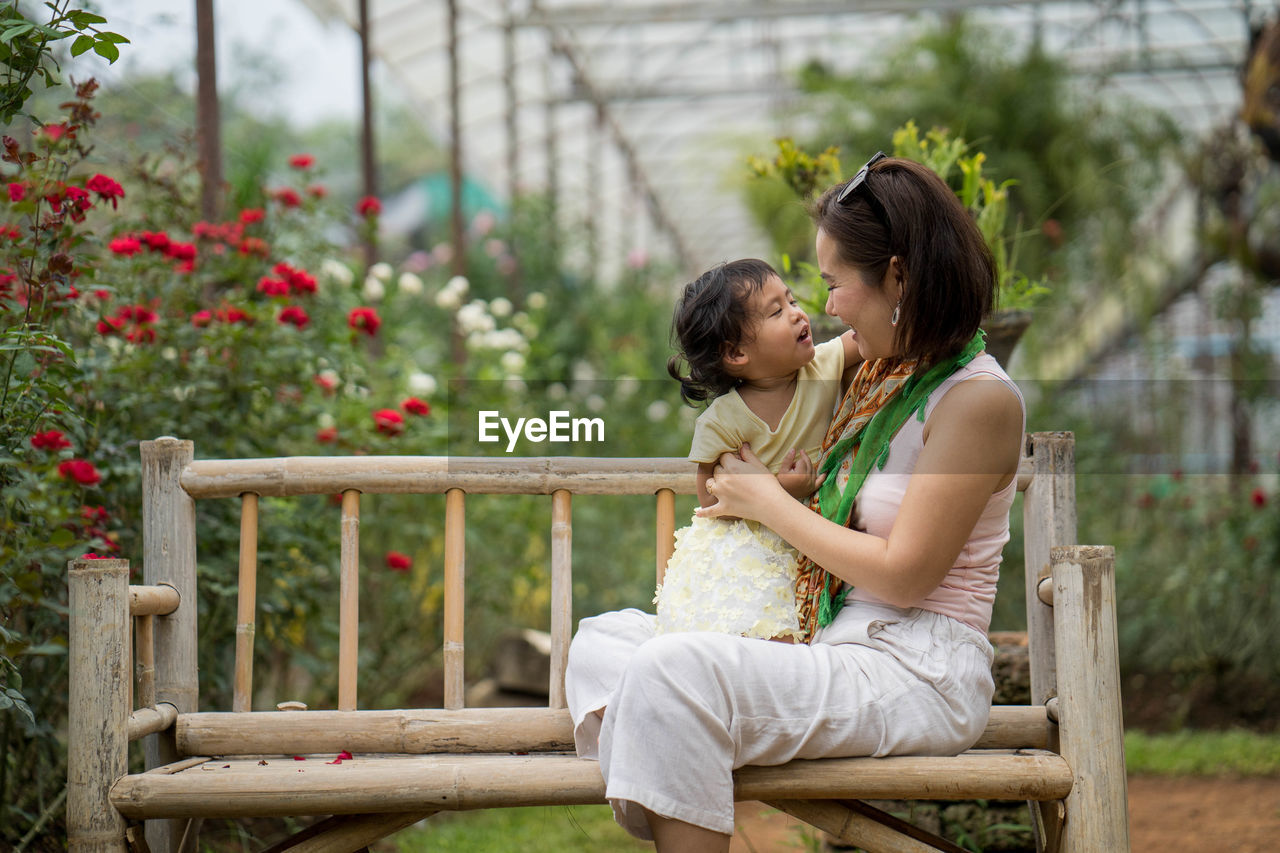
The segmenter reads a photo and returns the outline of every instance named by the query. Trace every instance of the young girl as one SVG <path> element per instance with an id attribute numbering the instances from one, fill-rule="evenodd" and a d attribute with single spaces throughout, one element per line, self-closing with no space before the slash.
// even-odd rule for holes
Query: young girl
<path id="1" fill-rule="evenodd" d="M 748 444 L 794 498 L 806 499 L 816 486 L 813 464 L 842 389 L 845 368 L 859 360 L 851 333 L 814 347 L 809 320 L 777 273 L 764 261 L 749 259 L 720 264 L 686 286 L 676 307 L 673 328 L 680 350 L 668 363 L 669 373 L 681 382 L 682 399 L 690 403 L 712 400 L 696 422 L 689 460 L 698 463 L 697 488 L 702 507 L 716 503 L 706 482 L 719 455 Z M 698 518 L 676 533 L 676 547 L 656 596 L 657 632 L 714 631 L 767 639 L 789 640 L 798 630 L 795 583 L 798 553 L 766 526 L 754 521 Z"/>

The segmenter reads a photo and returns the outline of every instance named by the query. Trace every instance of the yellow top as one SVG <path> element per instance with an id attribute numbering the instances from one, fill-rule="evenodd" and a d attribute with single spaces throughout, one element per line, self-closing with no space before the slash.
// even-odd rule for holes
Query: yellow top
<path id="1" fill-rule="evenodd" d="M 750 410 L 737 391 L 733 390 L 715 399 L 696 421 L 689 459 L 694 462 L 713 462 L 725 451 L 736 450 L 745 442 L 749 442 L 754 453 L 776 474 L 788 450 L 795 447 L 804 449 L 815 464 L 819 461 L 822 442 L 840 396 L 840 380 L 844 367 L 842 342 L 837 338 L 816 346 L 814 359 L 800 369 L 795 393 L 776 430 L 770 430 L 768 425 Z"/>

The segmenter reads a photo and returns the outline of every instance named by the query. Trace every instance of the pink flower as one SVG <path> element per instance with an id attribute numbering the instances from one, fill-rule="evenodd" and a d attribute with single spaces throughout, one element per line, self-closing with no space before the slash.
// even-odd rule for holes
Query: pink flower
<path id="1" fill-rule="evenodd" d="M 10 201 L 15 203 L 21 201 L 25 198 L 27 190 L 27 185 L 22 182 L 12 182 L 8 184 L 8 190 Z"/>
<path id="2" fill-rule="evenodd" d="M 126 235 L 113 240 L 107 245 L 111 252 L 128 257 L 134 255 L 142 250 L 142 242 L 131 236 Z"/>
<path id="3" fill-rule="evenodd" d="M 355 208 L 356 212 L 362 216 L 369 217 L 379 215 L 382 210 L 382 206 L 380 202 L 376 197 L 371 196 L 367 196 L 360 199 L 357 203 Z"/>
<path id="4" fill-rule="evenodd" d="M 261 208 L 246 208 L 239 213 L 239 221 L 244 224 L 251 224 L 259 222 L 263 220 L 265 216 L 265 211 Z"/>
<path id="5" fill-rule="evenodd" d="M 305 328 L 310 323 L 310 318 L 304 309 L 299 306 L 293 305 L 284 307 L 277 318 L 279 323 L 293 325 L 299 329 Z"/>
<path id="6" fill-rule="evenodd" d="M 328 190 L 324 185 L 318 184 L 314 184 L 307 187 L 306 192 L 313 197 L 319 199 L 325 198 L 328 194 Z"/>
<path id="7" fill-rule="evenodd" d="M 315 438 L 318 443 L 325 444 L 336 442 L 338 435 L 337 427 L 325 427 L 316 431 Z"/>
<path id="8" fill-rule="evenodd" d="M 268 296 L 278 296 L 283 297 L 289 295 L 289 288 L 288 283 L 282 280 L 268 277 L 262 277 L 257 284 L 257 291 Z"/>
<path id="9" fill-rule="evenodd" d="M 401 406 L 402 410 L 410 414 L 422 416 L 429 415 L 431 410 L 429 404 L 422 400 L 416 397 L 410 397 L 401 402 Z"/>
<path id="10" fill-rule="evenodd" d="M 1267 496 L 1264 490 L 1260 487 L 1255 487 L 1251 494 L 1251 501 L 1255 508 L 1264 508 L 1267 502 Z"/>
<path id="11" fill-rule="evenodd" d="M 37 132 L 51 142 L 57 142 L 64 136 L 68 134 L 68 128 L 64 122 L 59 124 L 48 124 L 39 129 Z"/>
<path id="12" fill-rule="evenodd" d="M 213 321 L 213 314 L 210 310 L 204 309 L 193 313 L 191 317 L 191 322 L 194 327 L 201 328 L 209 326 Z"/>
<path id="13" fill-rule="evenodd" d="M 404 420 L 401 414 L 393 409 L 379 409 L 372 414 L 376 430 L 384 435 L 393 436 L 400 434 L 404 428 Z"/>
<path id="14" fill-rule="evenodd" d="M 125 194 L 122 186 L 114 180 L 101 174 L 96 174 L 86 182 L 86 189 L 97 194 L 103 200 L 110 200 L 113 208 L 117 208 L 118 199 L 123 198 Z"/>
<path id="15" fill-rule="evenodd" d="M 386 556 L 386 566 L 393 571 L 402 572 L 407 572 L 411 569 L 412 563 L 411 558 L 407 555 L 401 552 L 395 551 L 389 551 Z"/>
<path id="16" fill-rule="evenodd" d="M 381 325 L 381 321 L 375 309 L 368 307 L 356 307 L 349 312 L 348 321 L 349 327 L 355 330 L 361 331 L 373 337 Z"/>
<path id="17" fill-rule="evenodd" d="M 298 154 L 290 157 L 288 161 L 289 165 L 295 169 L 304 170 L 309 169 L 314 163 L 314 157 L 308 154 Z"/>
<path id="18" fill-rule="evenodd" d="M 324 372 L 313 377 L 313 381 L 327 394 L 331 394 L 336 390 L 338 382 L 336 374 L 329 372 Z"/>
<path id="19" fill-rule="evenodd" d="M 42 432 L 36 433 L 30 437 L 30 444 L 35 449 L 53 451 L 72 447 L 71 443 L 60 430 L 49 430 Z"/>
<path id="20" fill-rule="evenodd" d="M 107 559 L 111 559 L 111 557 L 104 555 L 99 555 L 93 552 L 89 552 L 82 555 L 82 559 L 88 560 Z"/>
<path id="21" fill-rule="evenodd" d="M 252 323 L 253 319 L 248 313 L 237 307 L 221 307 L 215 313 L 215 317 L 220 321 L 231 324 L 243 323 L 247 325 Z"/>
<path id="22" fill-rule="evenodd" d="M 58 474 L 65 479 L 73 479 L 82 485 L 89 486 L 97 485 L 101 480 L 101 475 L 91 463 L 84 460 L 75 459 L 62 461 L 58 466 Z"/>

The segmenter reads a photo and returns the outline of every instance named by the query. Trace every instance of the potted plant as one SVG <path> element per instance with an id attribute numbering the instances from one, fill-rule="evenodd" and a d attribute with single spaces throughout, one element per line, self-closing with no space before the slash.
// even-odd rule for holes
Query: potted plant
<path id="1" fill-rule="evenodd" d="M 1006 365 L 1016 344 L 1031 322 L 1033 305 L 1048 290 L 1043 279 L 1033 279 L 1017 269 L 1017 244 L 1022 235 L 1008 231 L 1009 188 L 1017 182 L 1008 179 L 999 185 L 982 173 L 986 155 L 946 129 L 934 128 L 922 137 L 914 122 L 909 121 L 892 134 L 892 156 L 913 160 L 931 168 L 953 187 L 964 206 L 971 212 L 994 257 L 997 276 L 996 308 L 982 323 L 988 337 L 988 352 Z M 825 188 L 843 179 L 838 150 L 833 147 L 813 156 L 797 146 L 791 139 L 777 139 L 777 153 L 771 160 L 756 156 L 749 158 L 749 165 L 757 178 L 777 178 L 807 205 Z M 781 262 L 782 271 L 790 280 L 798 299 L 813 318 L 825 317 L 822 283 L 815 265 L 783 255 Z"/>

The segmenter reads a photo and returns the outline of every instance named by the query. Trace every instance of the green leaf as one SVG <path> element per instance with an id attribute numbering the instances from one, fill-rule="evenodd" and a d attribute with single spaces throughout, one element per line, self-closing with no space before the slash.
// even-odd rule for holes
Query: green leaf
<path id="1" fill-rule="evenodd" d="M 8 27 L 3 33 L 0 33 L 0 42 L 7 44 L 17 37 L 35 29 L 35 25 L 27 22 Z"/>
<path id="2" fill-rule="evenodd" d="M 76 540 L 74 534 L 68 528 L 60 528 L 51 536 L 49 542 L 53 547 L 64 548 L 71 546 Z"/>
<path id="3" fill-rule="evenodd" d="M 101 41 L 97 41 L 94 46 L 95 53 L 107 59 L 110 63 L 114 63 L 119 57 L 119 50 L 116 45 L 108 42 Z"/>
<path id="4" fill-rule="evenodd" d="M 98 41 L 106 41 L 117 44 L 124 44 L 131 43 L 128 38 L 120 34 L 112 32 L 102 32 L 98 34 Z"/>
<path id="5" fill-rule="evenodd" d="M 94 13 L 82 10 L 73 10 L 67 16 L 77 29 L 83 29 L 88 25 L 107 23 L 107 19 Z"/>
<path id="6" fill-rule="evenodd" d="M 78 56 L 86 52 L 94 47 L 95 41 L 92 36 L 82 34 L 77 37 L 73 43 L 70 50 L 72 56 Z"/>
<path id="7" fill-rule="evenodd" d="M 57 643 L 45 643 L 40 645 L 30 647 L 24 651 L 24 655 L 59 656 L 64 655 L 68 652 L 66 647 Z"/>

